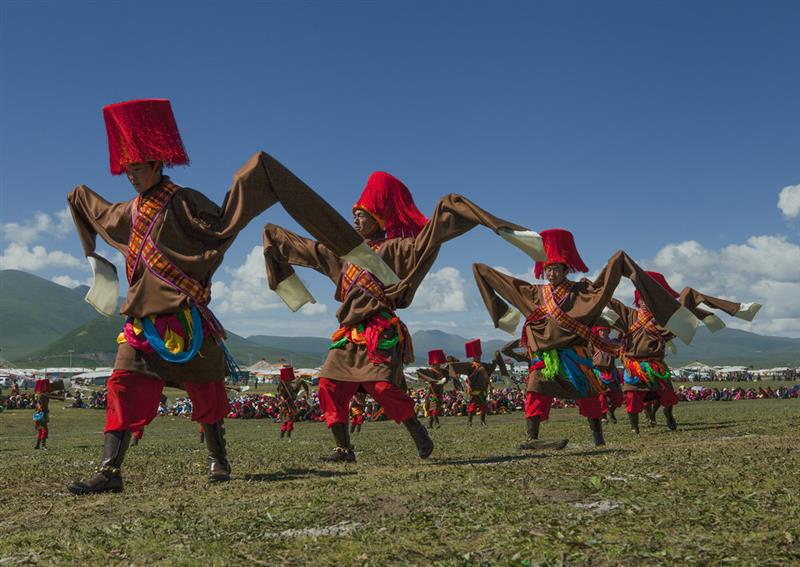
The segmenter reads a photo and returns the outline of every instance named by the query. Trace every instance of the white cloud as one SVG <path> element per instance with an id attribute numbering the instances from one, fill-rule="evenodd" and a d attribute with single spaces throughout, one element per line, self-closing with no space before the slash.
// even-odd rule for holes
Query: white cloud
<path id="1" fill-rule="evenodd" d="M 91 286 L 91 277 L 83 281 L 75 279 L 67 275 L 60 275 L 51 278 L 51 281 L 65 287 L 72 288 L 77 287 L 81 285 Z"/>
<path id="2" fill-rule="evenodd" d="M 412 308 L 416 313 L 435 313 L 458 312 L 466 311 L 467 307 L 465 288 L 465 282 L 458 269 L 451 267 L 444 267 L 438 271 L 428 273 L 415 295 Z"/>
<path id="3" fill-rule="evenodd" d="M 300 314 L 305 315 L 310 317 L 315 316 L 321 315 L 327 313 L 328 309 L 327 305 L 322 303 L 318 303 L 310 304 L 310 303 L 303 306 L 299 311 Z"/>
<path id="4" fill-rule="evenodd" d="M 52 215 L 41 212 L 35 212 L 32 218 L 20 223 L 13 222 L 0 225 L 4 240 L 21 245 L 28 245 L 36 242 L 43 238 L 47 240 L 64 238 L 74 228 L 69 210 L 65 208 Z"/>
<path id="5" fill-rule="evenodd" d="M 667 245 L 658 252 L 652 262 L 657 269 L 664 273 L 673 288 L 678 290 L 687 285 L 707 293 L 727 299 L 746 302 L 755 301 L 764 304 L 763 309 L 752 323 L 730 321 L 731 326 L 759 333 L 800 336 L 800 269 L 800 245 L 791 242 L 784 236 L 752 236 L 745 243 L 729 245 L 719 250 L 711 250 L 696 241 L 686 241 Z"/>
<path id="6" fill-rule="evenodd" d="M 278 295 L 269 289 L 267 284 L 262 247 L 256 245 L 248 255 L 244 263 L 236 268 L 226 268 L 225 271 L 232 277 L 229 283 L 219 280 L 212 283 L 212 301 L 211 308 L 219 315 L 239 315 L 251 313 L 257 313 L 280 308 L 286 309 L 285 305 Z"/>
<path id="7" fill-rule="evenodd" d="M 800 216 L 800 184 L 797 185 L 784 187 L 779 194 L 778 207 L 787 218 L 794 218 Z"/>
<path id="8" fill-rule="evenodd" d="M 47 250 L 44 246 L 36 245 L 31 247 L 25 244 L 13 241 L 0 255 L 0 269 L 14 269 L 35 272 L 45 269 L 72 268 L 80 268 L 83 264 L 82 260 L 66 252 L 58 250 Z"/>

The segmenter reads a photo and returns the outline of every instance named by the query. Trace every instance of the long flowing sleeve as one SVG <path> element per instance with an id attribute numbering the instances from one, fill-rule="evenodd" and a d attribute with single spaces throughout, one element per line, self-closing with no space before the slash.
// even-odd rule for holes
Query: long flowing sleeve
<path id="1" fill-rule="evenodd" d="M 522 362 L 529 363 L 530 359 L 526 354 L 517 352 L 516 349 L 520 348 L 520 339 L 515 339 L 508 342 L 502 346 L 499 352 L 508 357 L 518 362 Z"/>
<path id="2" fill-rule="evenodd" d="M 538 289 L 536 285 L 512 277 L 502 273 L 484 264 L 477 263 L 473 265 L 473 274 L 480 293 L 489 314 L 495 327 L 513 334 L 522 315 L 527 316 L 539 306 Z M 513 306 L 509 306 L 506 301 Z"/>
<path id="3" fill-rule="evenodd" d="M 269 288 L 276 292 L 293 311 L 314 300 L 296 274 L 292 266 L 300 266 L 313 269 L 326 276 L 336 283 L 339 278 L 343 264 L 340 258 L 323 244 L 300 236 L 275 224 L 267 224 L 264 229 L 263 236 L 264 255 Z"/>
<path id="4" fill-rule="evenodd" d="M 623 251 L 618 251 L 611 258 L 592 284 L 593 302 L 587 311 L 589 318 L 585 323 L 590 324 L 600 319 L 603 309 L 610 302 L 622 276 L 631 280 L 644 302 L 658 323 L 666 328 L 688 345 L 690 343 L 700 322 L 691 312 L 676 300 L 655 280 L 651 277 Z"/>
<path id="5" fill-rule="evenodd" d="M 93 273 L 92 284 L 84 299 L 103 315 L 110 316 L 115 313 L 119 295 L 119 281 L 114 264 L 96 254 L 96 238 L 98 234 L 102 239 L 125 256 L 130 233 L 132 202 L 110 203 L 82 184 L 68 194 L 67 201 L 84 253 L 88 257 Z"/>
<path id="6" fill-rule="evenodd" d="M 741 303 L 721 299 L 703 293 L 690 287 L 685 287 L 680 294 L 679 302 L 685 307 L 691 311 L 708 327 L 710 331 L 715 332 L 726 326 L 716 315 L 699 307 L 701 305 L 722 311 L 732 316 L 749 321 L 752 320 L 761 307 L 759 303 Z"/>
<path id="7" fill-rule="evenodd" d="M 187 218 L 191 219 L 197 237 L 216 240 L 224 250 L 232 243 L 232 239 L 254 218 L 278 202 L 307 231 L 318 241 L 335 254 L 371 271 L 386 281 L 398 281 L 396 277 L 381 259 L 368 248 L 353 227 L 324 199 L 276 159 L 264 152 L 257 152 L 236 172 L 221 207 L 205 207 L 199 211 L 191 209 L 192 199 L 185 202 Z"/>
<path id="8" fill-rule="evenodd" d="M 412 303 L 414 295 L 432 266 L 443 244 L 462 235 L 478 226 L 485 226 L 517 247 L 534 259 L 541 259 L 544 255 L 541 237 L 536 233 L 518 225 L 494 216 L 463 196 L 455 194 L 449 194 L 438 201 L 433 213 L 418 235 L 413 238 L 399 238 L 388 241 L 386 245 L 387 249 L 383 256 L 401 280 L 397 285 L 389 287 L 386 291 L 393 304 L 398 308 L 408 307 Z"/>
<path id="9" fill-rule="evenodd" d="M 104 199 L 85 185 L 80 185 L 68 194 L 67 201 L 85 255 L 89 256 L 95 252 L 97 234 L 107 243 L 124 254 L 127 248 L 130 233 L 131 213 L 131 202 L 111 203 Z"/>

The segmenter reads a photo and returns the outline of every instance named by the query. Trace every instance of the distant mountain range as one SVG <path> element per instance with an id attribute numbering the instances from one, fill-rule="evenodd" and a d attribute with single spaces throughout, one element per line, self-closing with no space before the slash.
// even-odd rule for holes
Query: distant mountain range
<path id="1" fill-rule="evenodd" d="M 84 302 L 85 287 L 70 289 L 28 273 L 14 270 L 0 270 L 0 356 L 20 366 L 34 367 L 67 365 L 92 367 L 112 365 L 116 349 L 116 339 L 124 319 L 120 316 L 105 318 Z M 675 367 L 697 360 L 713 365 L 752 365 L 756 367 L 785 366 L 800 366 L 800 339 L 765 336 L 727 328 L 712 335 L 703 326 L 690 347 L 676 341 L 678 355 L 670 355 L 668 362 Z M 274 363 L 284 358 L 296 366 L 319 366 L 328 351 L 331 339 L 318 337 L 290 337 L 259 335 L 244 338 L 230 332 L 227 345 L 241 366 L 247 366 L 263 358 Z M 464 343 L 470 338 L 435 330 L 414 332 L 413 341 L 417 364 L 425 364 L 428 350 L 440 348 L 450 355 L 464 359 Z M 483 349 L 486 359 L 505 342 L 501 340 L 484 340 Z"/>

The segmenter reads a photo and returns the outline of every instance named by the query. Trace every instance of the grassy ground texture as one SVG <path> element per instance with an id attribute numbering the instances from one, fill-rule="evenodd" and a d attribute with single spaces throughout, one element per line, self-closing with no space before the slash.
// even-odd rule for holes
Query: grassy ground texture
<path id="1" fill-rule="evenodd" d="M 204 448 L 198 442 L 196 426 L 185 418 L 158 417 L 146 431 L 141 445 L 130 448 L 125 465 L 125 493 L 77 498 L 65 491 L 66 482 L 90 475 L 101 453 L 103 411 L 67 409 L 52 401 L 50 451 L 34 451 L 35 435 L 30 410 L 0 413 L 0 565 L 35 564 L 130 565 L 431 565 L 784 565 L 800 563 L 800 435 L 800 399 L 684 403 L 675 408 L 680 431 L 671 434 L 662 423 L 635 436 L 629 429 L 624 411 L 618 410 L 619 424 L 606 426 L 606 448 L 594 448 L 586 422 L 572 409 L 556 410 L 542 428 L 543 438 L 570 437 L 568 448 L 559 452 L 526 452 L 515 448 L 525 435 L 522 413 L 488 417 L 489 427 L 467 427 L 465 418 L 446 418 L 432 434 L 437 446 L 430 460 L 420 461 L 404 428 L 385 422 L 367 423 L 355 441 L 358 464 L 337 466 L 318 463 L 316 457 L 331 450 L 332 440 L 322 424 L 298 423 L 291 443 L 278 440 L 279 425 L 265 420 L 227 421 L 227 434 L 234 475 L 232 482 L 212 486 L 205 483 Z"/>

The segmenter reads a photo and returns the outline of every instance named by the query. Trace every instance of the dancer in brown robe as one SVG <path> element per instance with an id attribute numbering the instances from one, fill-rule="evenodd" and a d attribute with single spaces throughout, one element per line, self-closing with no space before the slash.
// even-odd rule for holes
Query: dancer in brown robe
<path id="1" fill-rule="evenodd" d="M 565 439 L 549 442 L 539 440 L 540 423 L 547 420 L 554 397 L 578 400 L 580 413 L 587 418 L 596 445 L 604 445 L 599 404 L 593 396 L 599 389 L 593 370 L 590 348 L 597 347 L 614 352 L 618 347 L 602 340 L 590 330 L 600 319 L 622 276 L 628 277 L 639 291 L 659 323 L 674 330 L 686 342 L 690 341 L 699 322 L 623 252 L 616 252 L 593 282 L 585 278 L 577 282 L 567 280 L 567 272 L 589 271 L 578 254 L 571 233 L 561 228 L 541 232 L 548 260 L 536 264 L 535 274 L 538 279 L 543 273 L 549 283 L 542 285 L 527 282 L 502 273 L 484 264 L 473 264 L 473 271 L 479 290 L 495 326 L 514 333 L 522 313 L 525 317 L 520 343 L 527 348 L 532 361 L 525 403 L 528 439 L 520 447 L 525 449 L 562 448 L 568 443 Z"/>
<path id="2" fill-rule="evenodd" d="M 264 250 L 269 286 L 282 296 L 290 308 L 297 309 L 312 298 L 296 277 L 292 265 L 312 268 L 329 277 L 336 285 L 336 299 L 342 303 L 336 315 L 340 326 L 333 336 L 333 342 L 320 373 L 319 393 L 321 407 L 337 444 L 329 460 L 351 462 L 356 461 L 347 428 L 347 410 L 350 399 L 359 390 L 365 391 L 380 404 L 389 418 L 405 425 L 414 440 L 420 457 L 426 458 L 434 447 L 425 429 L 414 415 L 414 401 L 407 396 L 402 367 L 413 360 L 411 335 L 395 312 L 410 305 L 418 288 L 435 261 L 441 245 L 479 225 L 486 226 L 529 253 L 533 258 L 543 257 L 539 235 L 522 227 L 494 217 L 464 197 L 450 194 L 439 201 L 430 219 L 426 219 L 416 207 L 409 191 L 398 179 L 384 172 L 376 172 L 371 175 L 361 197 L 353 209 L 355 228 L 370 246 L 390 265 L 400 278 L 398 283 L 383 282 L 374 274 L 341 261 L 325 244 L 304 238 L 275 225 L 266 225 L 264 233 Z"/>
<path id="3" fill-rule="evenodd" d="M 639 414 L 643 411 L 645 402 L 649 398 L 657 400 L 664 411 L 669 429 L 675 431 L 678 427 L 672 410 L 678 402 L 671 379 L 671 372 L 665 360 L 667 346 L 674 335 L 671 331 L 660 324 L 637 291 L 635 299 L 636 310 L 615 299 L 609 305 L 619 318 L 613 324 L 623 330 L 622 360 L 624 367 L 623 388 L 626 408 L 633 432 L 639 434 Z M 724 327 L 724 323 L 714 314 L 700 307 L 704 305 L 750 322 L 761 307 L 758 303 L 739 303 L 716 298 L 687 287 L 679 294 L 672 288 L 661 273 L 649 271 L 648 276 L 672 297 L 676 298 L 681 305 L 688 309 L 713 332 Z"/>
<path id="4" fill-rule="evenodd" d="M 67 200 L 86 256 L 93 268 L 95 281 L 86 299 L 101 312 L 110 316 L 115 310 L 119 293 L 115 266 L 95 253 L 97 235 L 125 256 L 128 291 L 120 312 L 128 317 L 120 337 L 113 375 L 108 379 L 108 398 L 103 452 L 98 473 L 86 481 L 72 483 L 67 487 L 75 494 L 123 491 L 121 468 L 133 431 L 140 431 L 155 417 L 165 382 L 182 385 L 193 401 L 192 419 L 203 426 L 208 454 L 208 478 L 211 482 L 229 480 L 230 472 L 222 422 L 229 409 L 223 380 L 234 364 L 224 347 L 225 331 L 209 308 L 212 277 L 239 232 L 256 216 L 278 202 L 302 225 L 329 246 L 333 253 L 396 279 L 384 262 L 368 249 L 348 223 L 318 195 L 272 157 L 259 151 L 237 173 L 221 207 L 196 190 L 178 186 L 163 174 L 163 167 L 189 163 L 169 102 L 160 98 L 117 103 L 103 108 L 108 137 L 111 173 L 126 174 L 138 195 L 130 201 L 110 203 L 84 185 L 74 188 Z"/>

